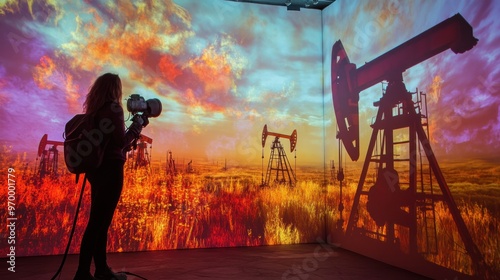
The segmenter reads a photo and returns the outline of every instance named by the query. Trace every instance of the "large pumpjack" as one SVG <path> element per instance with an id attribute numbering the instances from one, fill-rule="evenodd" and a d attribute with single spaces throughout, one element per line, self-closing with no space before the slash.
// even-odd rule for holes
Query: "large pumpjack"
<path id="1" fill-rule="evenodd" d="M 355 162 L 359 157 L 359 120 L 358 105 L 360 92 L 376 84 L 384 81 L 388 83 L 384 94 L 374 105 L 378 107 L 378 113 L 372 126 L 373 130 L 345 232 L 343 244 L 357 251 L 373 255 L 378 258 L 411 269 L 415 266 L 415 260 L 426 260 L 422 256 L 425 247 L 435 247 L 437 237 L 431 227 L 422 238 L 422 228 L 432 224 L 435 203 L 440 202 L 446 205 L 455 223 L 466 250 L 472 261 L 472 268 L 474 275 L 483 276 L 487 271 L 482 254 L 473 241 L 462 218 L 431 147 L 423 122 L 424 116 L 418 103 L 413 100 L 403 81 L 402 73 L 407 69 L 436 55 L 449 49 L 456 53 L 463 53 L 473 48 L 478 40 L 474 37 L 472 28 L 461 15 L 457 14 L 384 54 L 358 68 L 350 61 L 340 40 L 333 45 L 332 51 L 331 74 L 333 103 L 338 126 L 337 138 L 341 141 L 351 159 Z M 374 185 L 365 184 L 370 164 L 376 164 L 376 175 Z M 425 154 L 428 176 L 424 179 L 419 154 L 422 150 Z M 362 219 L 367 219 L 380 230 L 375 231 L 365 228 L 367 221 Z M 440 193 L 432 191 L 432 178 L 439 185 Z M 402 131 L 407 133 L 407 138 L 402 141 L 396 137 Z M 439 272 L 432 277 L 450 277 L 449 274 Z M 380 142 L 380 150 L 375 153 L 378 138 Z M 405 151 L 404 155 L 395 153 L 395 149 L 399 151 Z"/>

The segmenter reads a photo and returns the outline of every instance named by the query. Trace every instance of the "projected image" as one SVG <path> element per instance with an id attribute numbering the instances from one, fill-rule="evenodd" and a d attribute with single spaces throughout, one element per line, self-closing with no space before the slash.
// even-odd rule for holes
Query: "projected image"
<path id="1" fill-rule="evenodd" d="M 4 123 L 0 163 L 3 169 L 13 168 L 16 180 L 17 255 L 62 254 L 68 238 L 80 188 L 64 166 L 62 147 L 64 125 L 74 115 L 82 112 L 82 105 L 91 83 L 100 75 L 109 72 L 119 74 L 123 85 L 124 99 L 122 103 L 127 116 L 126 103 L 133 93 L 147 100 L 158 99 L 162 104 L 163 111 L 145 127 L 135 149 L 129 153 L 125 168 L 125 184 L 109 235 L 109 251 L 127 251 L 315 242 L 324 232 L 323 214 L 325 205 L 321 196 L 323 144 L 321 28 L 320 11 L 304 11 L 296 15 L 274 6 L 250 5 L 225 1 L 162 1 L 140 2 L 78 1 L 70 3 L 63 1 L 5 1 L 0 6 L 1 43 L 0 90 L 0 115 Z M 77 251 L 88 216 L 90 202 L 87 188 L 70 253 Z M 9 215 L 4 208 L 0 212 L 3 220 Z M 6 234 L 6 228 L 2 227 L 0 234 Z"/>
<path id="2" fill-rule="evenodd" d="M 495 62 L 500 55 L 496 45 L 498 24 L 494 23 L 495 13 L 500 7 L 492 2 L 486 1 L 479 5 L 445 2 L 433 3 L 414 1 L 403 4 L 396 1 L 380 1 L 376 3 L 339 3 L 338 7 L 325 12 L 324 46 L 329 50 L 325 59 L 325 98 L 325 109 L 336 122 L 329 128 L 328 157 L 338 157 L 338 165 L 332 171 L 332 191 L 328 199 L 339 208 L 328 226 L 342 246 L 384 261 L 439 279 L 474 276 L 480 279 L 494 279 L 500 270 L 497 262 L 500 252 L 499 238 L 499 161 L 500 143 L 497 139 L 500 131 L 498 79 L 500 71 Z M 337 24 L 345 21 L 351 22 L 348 27 Z"/>
<path id="3" fill-rule="evenodd" d="M 62 132 L 67 121 L 80 112 L 90 85 L 99 76 L 108 72 L 120 75 L 124 94 L 125 125 L 130 126 L 132 113 L 127 112 L 127 101 L 132 95 L 162 103 L 161 115 L 150 118 L 134 149 L 127 154 L 124 189 L 110 229 L 108 248 L 109 252 L 304 243 L 328 240 L 354 251 L 431 277 L 440 279 L 493 278 L 500 270 L 500 207 L 500 117 L 498 24 L 499 4 L 493 1 L 337 1 L 322 11 L 306 9 L 292 12 L 282 7 L 224 1 L 172 0 L 131 3 L 127 1 L 3 1 L 0 5 L 0 117 L 3 129 L 0 138 L 0 167 L 15 177 L 15 193 L 8 197 L 15 205 L 12 212 L 0 207 L 0 218 L 16 217 L 16 252 L 18 256 L 60 254 L 64 251 L 81 189 L 64 165 Z M 91 191 L 86 190 L 70 253 L 76 253 L 88 218 Z M 0 236 L 8 236 L 8 227 L 0 227 Z M 9 243 L 1 242 L 0 249 L 7 250 Z"/>

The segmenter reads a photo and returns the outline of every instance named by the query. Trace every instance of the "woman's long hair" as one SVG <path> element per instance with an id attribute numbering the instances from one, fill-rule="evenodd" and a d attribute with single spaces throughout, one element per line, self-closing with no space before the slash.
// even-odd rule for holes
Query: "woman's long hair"
<path id="1" fill-rule="evenodd" d="M 99 110 L 106 102 L 116 102 L 121 105 L 120 101 L 122 98 L 122 88 L 121 81 L 118 75 L 110 73 L 106 73 L 97 78 L 92 85 L 86 97 L 83 107 L 86 114 L 92 114 Z"/>

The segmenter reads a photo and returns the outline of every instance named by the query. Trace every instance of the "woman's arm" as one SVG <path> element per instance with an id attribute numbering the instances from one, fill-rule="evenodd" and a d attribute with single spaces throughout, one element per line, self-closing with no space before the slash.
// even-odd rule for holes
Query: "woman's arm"
<path id="1" fill-rule="evenodd" d="M 100 126 L 103 128 L 106 127 L 106 129 L 102 129 L 104 132 L 109 131 L 110 135 L 109 140 L 115 144 L 113 145 L 123 148 L 130 146 L 134 139 L 138 138 L 142 130 L 142 126 L 137 120 L 133 121 L 128 130 L 125 130 L 124 116 L 124 112 L 122 107 L 118 103 L 114 102 L 109 104 L 109 108 L 104 108 Z"/>

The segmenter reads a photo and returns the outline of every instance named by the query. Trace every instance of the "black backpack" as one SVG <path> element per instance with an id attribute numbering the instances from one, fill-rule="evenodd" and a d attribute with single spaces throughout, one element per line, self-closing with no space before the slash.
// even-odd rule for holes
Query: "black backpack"
<path id="1" fill-rule="evenodd" d="M 92 115 L 84 114 L 78 114 L 66 123 L 63 138 L 64 136 L 64 157 L 67 168 L 71 173 L 78 174 L 85 173 L 100 166 L 102 162 L 105 145 L 104 140 L 105 138 L 103 132 L 99 130 L 95 124 L 94 118 Z"/>

